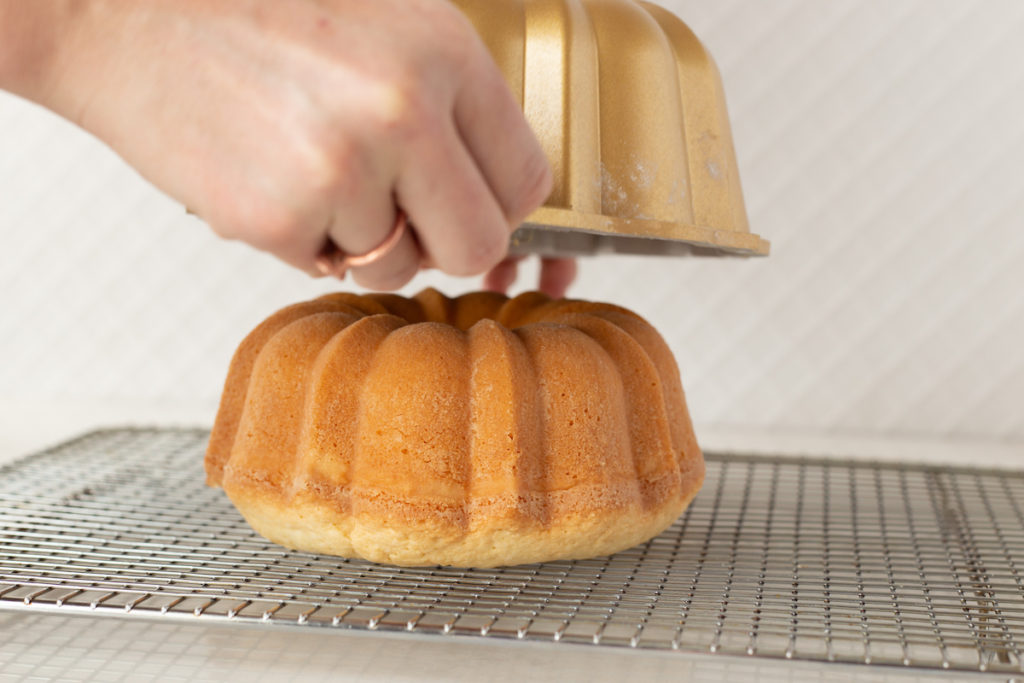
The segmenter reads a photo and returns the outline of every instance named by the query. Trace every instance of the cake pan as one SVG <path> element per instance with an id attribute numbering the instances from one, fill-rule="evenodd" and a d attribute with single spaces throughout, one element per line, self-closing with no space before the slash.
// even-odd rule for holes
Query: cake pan
<path id="1" fill-rule="evenodd" d="M 690 29 L 670 12 L 654 4 L 624 0 L 452 0 L 472 21 L 503 73 L 547 155 L 554 173 L 554 188 L 546 204 L 534 212 L 512 237 L 512 252 L 551 255 L 580 255 L 607 251 L 644 254 L 767 255 L 770 244 L 749 229 L 720 75 L 711 56 Z"/>

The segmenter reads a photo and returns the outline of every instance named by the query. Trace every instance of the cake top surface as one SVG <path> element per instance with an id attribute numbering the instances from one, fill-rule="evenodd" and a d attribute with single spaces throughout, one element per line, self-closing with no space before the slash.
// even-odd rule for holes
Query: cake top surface
<path id="1" fill-rule="evenodd" d="M 473 292 L 450 298 L 433 288 L 428 288 L 409 298 L 394 294 L 382 293 L 355 294 L 351 293 L 331 293 L 295 306 L 317 308 L 324 306 L 337 307 L 360 316 L 387 314 L 399 317 L 406 323 L 439 323 L 453 326 L 462 331 L 467 331 L 480 321 L 491 320 L 510 329 L 541 322 L 549 322 L 556 318 L 569 314 L 599 312 L 614 312 L 640 319 L 636 314 L 626 309 L 612 304 L 573 299 L 552 299 L 539 291 L 528 291 L 511 298 L 501 293 L 485 291 Z M 295 307 L 288 307 L 274 315 L 282 314 Z"/>

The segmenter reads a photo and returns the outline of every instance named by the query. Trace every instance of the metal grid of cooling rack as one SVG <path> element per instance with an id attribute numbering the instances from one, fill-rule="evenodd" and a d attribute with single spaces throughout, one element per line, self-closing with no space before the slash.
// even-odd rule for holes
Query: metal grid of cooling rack
<path id="1" fill-rule="evenodd" d="M 0 609 L 30 610 L 280 624 L 535 640 L 963 671 L 1020 672 L 1024 631 L 1024 583 L 1017 565 L 1024 563 L 1024 473 L 711 455 L 706 486 L 684 516 L 657 539 L 610 557 L 485 570 L 399 568 L 289 551 L 254 534 L 219 490 L 204 487 L 201 461 L 207 433 L 200 430 L 123 429 L 96 432 L 0 469 Z"/>

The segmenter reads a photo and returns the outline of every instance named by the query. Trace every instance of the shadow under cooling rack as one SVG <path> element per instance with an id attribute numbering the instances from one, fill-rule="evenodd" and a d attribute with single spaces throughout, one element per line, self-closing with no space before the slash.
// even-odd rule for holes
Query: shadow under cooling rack
<path id="1" fill-rule="evenodd" d="M 290 551 L 255 535 L 220 491 L 203 486 L 202 459 L 207 433 L 200 430 L 124 429 L 95 432 L 0 469 L 0 609 L 102 614 L 123 618 L 170 618 L 404 632 L 528 640 L 931 669 L 1000 672 L 1021 672 L 1024 634 L 1024 585 L 1017 565 L 1024 562 L 1024 474 L 710 454 L 706 485 L 688 511 L 664 533 L 647 543 L 610 557 L 483 570 L 400 568 Z"/>

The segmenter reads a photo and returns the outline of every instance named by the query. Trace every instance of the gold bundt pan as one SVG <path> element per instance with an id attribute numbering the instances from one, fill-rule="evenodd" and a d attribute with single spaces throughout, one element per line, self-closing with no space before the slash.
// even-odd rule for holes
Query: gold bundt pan
<path id="1" fill-rule="evenodd" d="M 654 4 L 629 0 L 452 0 L 472 21 L 506 78 L 547 155 L 554 172 L 554 189 L 545 205 L 532 214 L 512 238 L 513 252 L 570 255 L 610 251 L 652 254 L 713 254 L 766 255 L 770 244 L 749 230 L 720 76 L 711 57 L 690 29 L 670 12 Z"/>

